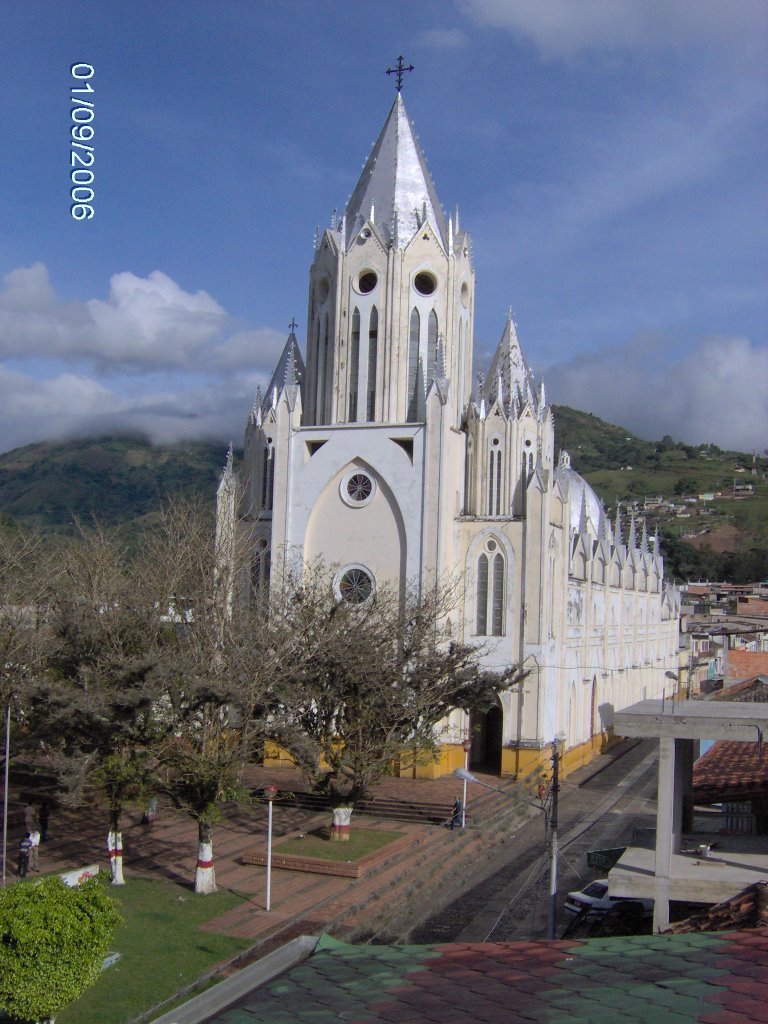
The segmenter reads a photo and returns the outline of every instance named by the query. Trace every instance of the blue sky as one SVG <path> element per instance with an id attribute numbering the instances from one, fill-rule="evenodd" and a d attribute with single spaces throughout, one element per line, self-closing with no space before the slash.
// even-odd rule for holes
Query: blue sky
<path id="1" fill-rule="evenodd" d="M 421 3 L 314 0 L 61 2 L 5 0 L 1 48 L 4 153 L 0 186 L 0 450 L 47 438 L 118 429 L 143 430 L 160 441 L 193 436 L 239 440 L 256 385 L 267 380 L 294 316 L 305 331 L 307 278 L 314 230 L 343 208 L 395 94 L 385 72 L 402 52 L 416 67 L 403 92 L 445 209 L 456 208 L 473 238 L 477 278 L 475 349 L 479 364 L 488 363 L 511 305 L 528 360 L 546 379 L 548 398 L 604 416 L 643 435 L 761 450 L 768 445 L 768 262 L 766 5 L 763 0 L 435 0 Z M 76 223 L 69 213 L 70 64 L 93 64 L 95 217 Z"/>

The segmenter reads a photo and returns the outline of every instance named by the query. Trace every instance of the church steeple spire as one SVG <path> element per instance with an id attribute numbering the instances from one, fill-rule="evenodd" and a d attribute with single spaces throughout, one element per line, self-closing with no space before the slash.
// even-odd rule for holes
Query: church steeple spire
<path id="1" fill-rule="evenodd" d="M 376 218 L 375 227 L 386 242 L 403 249 L 425 222 L 430 225 L 446 250 L 448 246 L 448 227 L 419 143 L 406 111 L 399 90 L 385 123 L 367 161 L 346 209 L 347 249 L 352 246 L 374 209 Z M 397 233 L 392 227 L 397 217 Z"/>

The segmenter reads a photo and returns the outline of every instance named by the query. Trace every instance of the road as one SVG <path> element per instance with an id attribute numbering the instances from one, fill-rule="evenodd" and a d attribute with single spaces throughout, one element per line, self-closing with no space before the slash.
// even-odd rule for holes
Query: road
<path id="1" fill-rule="evenodd" d="M 563 909 L 565 893 L 582 887 L 601 875 L 587 866 L 587 851 L 628 845 L 635 827 L 655 827 L 658 746 L 655 741 L 646 741 L 637 745 L 581 785 L 566 779 L 561 785 L 559 823 L 561 853 L 558 864 L 558 887 L 556 935 L 561 936 L 570 919 Z M 543 816 L 530 822 L 511 839 L 511 857 L 503 868 L 414 930 L 408 940 L 417 943 L 501 941 L 545 938 L 546 930 L 549 884 L 549 858 L 544 846 Z"/>

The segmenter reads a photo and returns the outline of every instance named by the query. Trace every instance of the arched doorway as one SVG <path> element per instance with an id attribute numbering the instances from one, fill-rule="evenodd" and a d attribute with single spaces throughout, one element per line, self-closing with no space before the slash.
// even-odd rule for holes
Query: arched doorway
<path id="1" fill-rule="evenodd" d="M 501 756 L 503 733 L 503 713 L 498 698 L 495 703 L 485 712 L 473 712 L 470 716 L 470 734 L 472 738 L 472 744 L 469 761 L 470 767 L 490 773 L 499 774 L 501 770 Z"/>

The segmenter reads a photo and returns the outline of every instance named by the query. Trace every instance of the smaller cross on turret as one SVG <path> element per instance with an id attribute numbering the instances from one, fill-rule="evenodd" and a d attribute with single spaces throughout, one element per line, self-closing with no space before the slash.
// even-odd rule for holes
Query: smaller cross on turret
<path id="1" fill-rule="evenodd" d="M 414 65 L 404 66 L 403 57 L 401 54 L 398 58 L 398 62 L 395 68 L 389 68 L 385 71 L 388 75 L 397 74 L 396 89 L 398 93 L 401 91 L 403 80 L 403 76 L 405 72 L 409 72 L 414 70 Z"/>
<path id="2" fill-rule="evenodd" d="M 292 334 L 295 333 L 295 330 L 298 325 L 295 320 L 295 318 L 292 318 L 292 320 L 289 325 L 289 328 Z"/>

